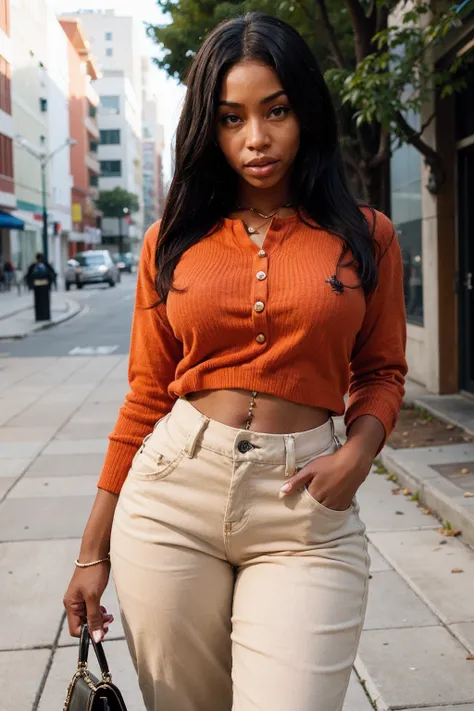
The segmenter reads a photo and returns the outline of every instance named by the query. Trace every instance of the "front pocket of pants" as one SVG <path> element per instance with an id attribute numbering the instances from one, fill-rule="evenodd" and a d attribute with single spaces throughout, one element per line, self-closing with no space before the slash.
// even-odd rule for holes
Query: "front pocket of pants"
<path id="1" fill-rule="evenodd" d="M 334 520 L 343 520 L 351 513 L 353 509 L 352 505 L 347 509 L 343 510 L 339 510 L 331 509 L 325 506 L 313 497 L 309 491 L 307 483 L 302 487 L 302 495 L 309 503 L 314 510 L 320 512 L 324 515 Z"/>
<path id="2" fill-rule="evenodd" d="M 343 521 L 352 511 L 352 506 L 345 510 L 337 510 L 331 509 L 325 506 L 313 497 L 309 491 L 307 483 L 301 489 L 302 496 L 310 505 L 313 510 L 320 513 L 333 520 L 338 521 Z M 323 457 L 333 454 L 339 450 L 342 446 L 338 439 L 333 435 L 333 440 L 324 451 L 311 456 L 302 461 L 298 461 L 297 471 L 298 471 L 311 462 Z"/>

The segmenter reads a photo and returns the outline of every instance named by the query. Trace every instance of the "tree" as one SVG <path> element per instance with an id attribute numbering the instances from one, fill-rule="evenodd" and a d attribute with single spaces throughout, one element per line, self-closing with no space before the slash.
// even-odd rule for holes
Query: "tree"
<path id="1" fill-rule="evenodd" d="M 341 147 L 348 174 L 358 195 L 388 213 L 390 209 L 388 182 L 389 161 L 393 150 L 405 143 L 411 144 L 422 154 L 429 169 L 428 189 L 436 195 L 444 183 L 444 167 L 440 156 L 427 142 L 423 136 L 435 113 L 419 129 L 412 119 L 419 117 L 423 104 L 437 91 L 441 99 L 465 86 L 462 70 L 469 60 L 468 55 L 455 58 L 441 70 L 434 70 L 431 59 L 435 50 L 467 9 L 468 2 L 438 13 L 432 13 L 432 0 L 413 0 L 409 4 L 402 0 L 260 0 L 227 0 L 223 2 L 208 0 L 158 0 L 158 4 L 171 18 L 171 24 L 148 28 L 148 33 L 162 48 L 162 56 L 155 61 L 171 75 L 185 82 L 186 69 L 207 32 L 223 19 L 254 10 L 268 12 L 294 25 L 309 43 L 324 72 L 339 111 L 341 131 Z M 391 11 L 397 12 L 397 22 L 388 26 Z"/>
<path id="2" fill-rule="evenodd" d="M 96 207 L 102 212 L 104 217 L 118 218 L 119 232 L 119 250 L 121 254 L 124 251 L 123 246 L 124 239 L 122 233 L 123 218 L 126 218 L 139 211 L 139 200 L 137 195 L 129 192 L 120 187 L 115 187 L 114 189 L 106 191 L 100 191 L 99 196 L 96 201 Z"/>
<path id="3" fill-rule="evenodd" d="M 137 195 L 129 192 L 120 187 L 115 187 L 114 189 L 105 191 L 100 191 L 99 196 L 96 201 L 96 207 L 103 213 L 104 217 L 118 217 L 123 218 L 126 213 L 130 215 L 139 211 L 139 201 Z"/>

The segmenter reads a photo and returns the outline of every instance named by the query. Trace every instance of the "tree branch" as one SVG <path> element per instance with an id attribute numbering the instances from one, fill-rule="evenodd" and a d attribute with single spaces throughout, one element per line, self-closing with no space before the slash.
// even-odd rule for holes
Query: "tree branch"
<path id="1" fill-rule="evenodd" d="M 321 16 L 322 22 L 327 34 L 327 39 L 329 47 L 332 53 L 337 66 L 341 69 L 349 69 L 348 64 L 345 59 L 339 44 L 335 30 L 330 20 L 325 0 L 317 0 Z M 312 23 L 314 23 L 315 19 L 309 10 L 304 0 L 296 0 L 298 5 Z"/>
<path id="2" fill-rule="evenodd" d="M 425 164 L 430 168 L 430 174 L 427 186 L 428 190 L 433 194 L 438 194 L 445 181 L 446 175 L 441 156 L 424 141 L 416 130 L 409 124 L 401 113 L 397 111 L 396 116 L 397 124 L 405 136 L 406 142 L 416 148 L 425 157 Z"/>
<path id="3" fill-rule="evenodd" d="M 366 15 L 364 9 L 359 0 L 344 0 L 350 14 L 354 33 L 354 40 L 355 54 L 357 63 L 361 62 L 368 54 L 370 50 L 370 41 L 372 34 L 369 25 L 370 24 Z"/>
<path id="4" fill-rule="evenodd" d="M 389 160 L 390 156 L 390 135 L 389 131 L 385 128 L 381 126 L 380 128 L 379 147 L 377 153 L 369 162 L 369 168 L 373 169 L 377 168 L 384 163 Z"/>

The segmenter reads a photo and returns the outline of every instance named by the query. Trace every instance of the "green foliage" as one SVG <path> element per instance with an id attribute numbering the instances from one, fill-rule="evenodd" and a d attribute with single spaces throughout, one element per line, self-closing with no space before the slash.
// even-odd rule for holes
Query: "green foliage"
<path id="1" fill-rule="evenodd" d="M 192 59 L 207 33 L 222 21 L 253 11 L 263 12 L 276 16 L 294 26 L 305 38 L 323 67 L 329 67 L 334 65 L 328 56 L 326 32 L 318 18 L 315 0 L 227 0 L 223 2 L 206 0 L 157 0 L 159 7 L 170 17 L 171 23 L 158 26 L 148 25 L 147 30 L 148 34 L 162 49 L 161 56 L 154 61 L 171 76 L 185 83 L 186 72 Z M 331 21 L 335 24 L 342 48 L 349 60 L 353 53 L 350 18 L 346 8 L 333 0 L 328 9 Z"/>
<path id="2" fill-rule="evenodd" d="M 129 192 L 120 187 L 117 187 L 112 190 L 106 191 L 100 191 L 98 199 L 95 201 L 98 209 L 103 213 L 105 217 L 119 217 L 123 218 L 126 214 L 132 214 L 139 211 L 139 203 L 137 195 Z M 124 213 L 124 208 L 129 211 Z"/>
<path id="3" fill-rule="evenodd" d="M 465 87 L 464 68 L 469 61 L 467 57 L 456 57 L 444 69 L 433 71 L 431 59 L 434 51 L 441 44 L 452 27 L 458 23 L 457 10 L 451 9 L 440 15 L 428 18 L 430 2 L 419 0 L 408 10 L 402 11 L 398 22 L 374 34 L 371 39 L 372 51 L 359 61 L 353 71 L 337 68 L 326 72 L 326 78 L 331 88 L 340 98 L 343 105 L 348 104 L 353 108 L 357 127 L 376 122 L 389 131 L 395 139 L 395 148 L 406 142 L 409 137 L 404 123 L 399 121 L 399 116 L 413 116 L 419 114 L 422 106 L 432 98 L 434 90 L 439 89 L 441 99 Z M 423 128 L 416 132 L 421 136 Z"/>

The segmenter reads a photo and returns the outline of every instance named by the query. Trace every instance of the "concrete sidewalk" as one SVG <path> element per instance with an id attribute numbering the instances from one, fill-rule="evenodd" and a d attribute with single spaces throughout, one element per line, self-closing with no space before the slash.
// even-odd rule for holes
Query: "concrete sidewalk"
<path id="1" fill-rule="evenodd" d="M 107 438 L 126 390 L 126 356 L 25 359 L 0 360 L 0 490 L 0 687 L 2 691 L 2 711 L 51 711 L 62 708 L 66 686 L 75 668 L 78 645 L 67 636 L 61 602 L 78 550 L 79 540 L 92 504 L 97 477 L 107 445 Z M 373 472 L 360 491 L 361 516 L 367 523 L 372 561 L 372 574 L 368 614 L 344 711 L 369 711 L 374 708 L 359 681 L 358 674 L 378 710 L 474 711 L 474 662 L 466 659 L 474 650 L 474 552 L 459 539 L 440 536 L 439 521 L 423 512 L 411 498 L 391 493 L 394 486 L 384 475 Z M 123 635 L 112 586 L 106 591 L 105 604 L 117 617 L 105 646 L 112 672 L 131 711 L 144 711 Z"/>
<path id="2" fill-rule="evenodd" d="M 80 312 L 83 306 L 60 291 L 51 291 L 51 321 L 35 322 L 33 293 L 29 292 L 19 295 L 14 291 L 0 294 L 0 340 L 22 338 L 36 331 L 56 325 L 71 318 Z"/>
<path id="3" fill-rule="evenodd" d="M 387 469 L 398 477 L 399 484 L 414 491 L 425 506 L 435 512 L 441 521 L 448 522 L 455 529 L 461 530 L 464 542 L 474 547 L 474 443 L 466 442 L 461 444 L 403 449 L 393 449 L 388 446 L 384 448 L 380 460 Z M 424 389 L 408 381 L 405 403 L 423 408 L 442 421 L 465 429 L 468 434 L 474 434 L 474 399 L 461 395 L 441 396 L 429 395 Z"/>

